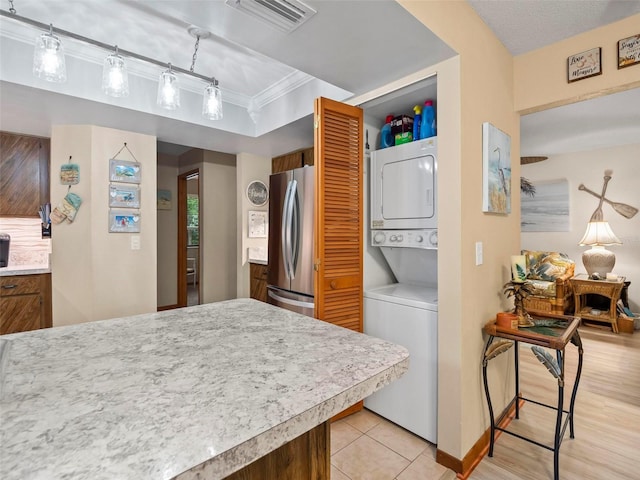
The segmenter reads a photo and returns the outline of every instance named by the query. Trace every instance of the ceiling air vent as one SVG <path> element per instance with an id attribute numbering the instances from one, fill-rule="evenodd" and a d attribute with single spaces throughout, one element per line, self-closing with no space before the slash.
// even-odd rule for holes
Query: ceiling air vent
<path id="1" fill-rule="evenodd" d="M 314 9 L 299 1 L 295 0 L 226 0 L 226 4 L 271 26 L 281 31 L 288 33 L 293 31 L 317 13 Z"/>

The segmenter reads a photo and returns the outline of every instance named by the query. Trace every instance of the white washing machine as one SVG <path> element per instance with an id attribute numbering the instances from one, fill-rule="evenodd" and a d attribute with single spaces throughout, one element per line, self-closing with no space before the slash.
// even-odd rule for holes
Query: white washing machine
<path id="1" fill-rule="evenodd" d="M 365 407 L 435 444 L 437 440 L 437 364 L 438 360 L 437 345 L 437 289 L 419 285 L 398 283 L 369 290 L 364 293 L 364 305 L 365 333 L 403 346 L 408 349 L 410 356 L 409 370 L 402 377 L 365 399 Z"/>

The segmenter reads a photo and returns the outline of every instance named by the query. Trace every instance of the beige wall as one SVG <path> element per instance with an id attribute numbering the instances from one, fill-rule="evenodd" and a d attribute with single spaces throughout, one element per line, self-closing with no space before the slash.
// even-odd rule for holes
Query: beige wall
<path id="1" fill-rule="evenodd" d="M 60 184 L 55 173 L 72 156 L 73 162 L 80 165 L 80 183 L 70 189 L 81 197 L 83 202 L 74 222 L 54 226 L 51 261 L 53 297 L 53 325 L 58 326 L 156 311 L 156 235 L 156 137 L 93 126 L 57 126 L 53 125 L 51 140 L 51 198 L 53 206 L 57 205 L 67 192 L 67 187 Z M 118 152 L 125 142 L 142 166 L 141 193 L 141 233 L 108 233 L 109 205 L 109 160 Z M 131 237 L 140 237 L 140 250 L 131 250 Z M 116 158 L 124 160 L 134 160 L 125 148 Z"/>
<path id="2" fill-rule="evenodd" d="M 640 143 L 637 144 L 551 156 L 546 161 L 522 166 L 522 175 L 532 181 L 567 179 L 569 186 L 569 232 L 522 232 L 522 249 L 557 251 L 567 253 L 576 263 L 576 273 L 585 273 L 581 258 L 582 253 L 589 248 L 577 245 L 585 231 L 587 223 L 598 204 L 598 199 L 578 190 L 578 186 L 582 183 L 590 189 L 599 193 L 602 187 L 604 171 L 608 169 L 613 170 L 612 178 L 608 185 L 606 197 L 614 201 L 628 204 L 640 209 L 640 170 L 638 163 L 640 156 Z M 632 281 L 640 277 L 640 215 L 628 219 L 616 213 L 610 205 L 604 204 L 603 209 L 604 217 L 624 245 L 606 247 L 617 255 L 614 273 L 625 276 Z M 640 290 L 632 284 L 628 292 L 632 311 L 640 312 Z"/>
<path id="3" fill-rule="evenodd" d="M 159 189 L 171 191 L 172 205 L 170 210 L 157 210 L 157 246 L 158 250 L 157 273 L 157 296 L 158 306 L 177 305 L 177 191 L 178 157 L 164 154 L 158 154 L 157 181 Z"/>
<path id="4" fill-rule="evenodd" d="M 438 72 L 438 88 L 439 258 L 439 377 L 438 448 L 461 460 L 488 427 L 488 415 L 482 391 L 480 362 L 484 342 L 481 327 L 506 306 L 500 288 L 509 278 L 508 268 L 509 256 L 519 250 L 519 197 L 512 198 L 512 213 L 508 215 L 492 215 L 482 213 L 482 122 L 490 122 L 511 136 L 512 188 L 519 175 L 519 118 L 513 108 L 513 58 L 466 2 L 434 1 L 430 2 L 400 1 L 402 5 L 460 54 L 455 60 L 444 62 Z M 508 370 L 501 358 L 491 369 L 501 372 L 493 388 L 496 395 L 494 407 L 500 410 L 506 402 L 505 391 L 512 376 L 501 373 Z M 475 242 L 484 242 L 484 264 L 475 266 Z"/>
<path id="5" fill-rule="evenodd" d="M 640 32 L 640 13 L 622 20 L 597 29 L 592 30 L 546 47 L 515 57 L 514 62 L 515 96 L 515 110 L 523 114 L 541 110 L 634 87 L 640 87 L 640 69 L 636 66 L 617 70 L 617 41 Z M 567 83 L 567 58 L 571 55 L 591 49 L 597 47 L 602 47 L 602 66 L 603 74 L 571 83 Z"/>
<path id="6" fill-rule="evenodd" d="M 258 156 L 246 153 L 238 153 L 237 158 L 236 196 L 237 202 L 237 238 L 239 239 L 237 247 L 237 281 L 236 294 L 238 298 L 245 298 L 250 296 L 250 282 L 248 258 L 248 248 L 256 247 L 268 248 L 268 238 L 248 238 L 248 211 L 268 211 L 268 204 L 262 207 L 256 207 L 249 202 L 246 193 L 248 185 L 255 180 L 261 180 L 268 188 L 271 169 L 271 158 Z"/>

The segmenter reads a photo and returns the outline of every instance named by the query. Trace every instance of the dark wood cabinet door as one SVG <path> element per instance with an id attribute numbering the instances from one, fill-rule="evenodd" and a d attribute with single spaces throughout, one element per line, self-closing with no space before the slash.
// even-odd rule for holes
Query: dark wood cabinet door
<path id="1" fill-rule="evenodd" d="M 38 216 L 38 206 L 49 201 L 49 139 L 0 132 L 0 215 L 11 216 Z"/>
<path id="2" fill-rule="evenodd" d="M 41 304 L 42 300 L 40 294 L 29 294 L 31 295 L 11 296 L 0 298 L 0 329 L 0 335 L 34 330 L 42 328 Z"/>
<path id="3" fill-rule="evenodd" d="M 302 157 L 303 165 L 308 166 L 313 166 L 314 164 L 314 154 L 315 150 L 313 146 L 309 148 L 302 151 Z"/>
<path id="4" fill-rule="evenodd" d="M 265 265 L 250 263 L 250 297 L 267 303 L 267 273 L 268 267 Z"/>
<path id="5" fill-rule="evenodd" d="M 278 173 L 302 167 L 303 163 L 302 152 L 298 151 L 272 158 L 272 173 Z"/>

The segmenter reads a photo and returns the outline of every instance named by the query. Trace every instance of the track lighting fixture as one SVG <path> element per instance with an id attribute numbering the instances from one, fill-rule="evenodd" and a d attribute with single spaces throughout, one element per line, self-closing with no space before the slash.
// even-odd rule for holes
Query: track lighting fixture
<path id="1" fill-rule="evenodd" d="M 191 70 L 179 68 L 158 60 L 129 51 L 68 31 L 25 17 L 17 15 L 12 3 L 10 11 L 0 10 L 0 16 L 14 20 L 45 31 L 36 40 L 33 63 L 33 75 L 51 82 L 62 83 L 66 81 L 66 70 L 63 46 L 59 37 L 66 37 L 98 47 L 111 52 L 103 62 L 102 89 L 105 94 L 115 97 L 125 97 L 129 95 L 128 75 L 125 58 L 131 58 L 165 68 L 168 64 L 168 69 L 164 70 L 159 77 L 157 104 L 165 109 L 174 110 L 180 107 L 180 91 L 178 87 L 178 74 L 193 77 L 207 82 L 204 92 L 202 112 L 203 116 L 212 120 L 222 119 L 222 96 L 217 79 L 193 72 L 200 40 L 208 37 L 210 33 L 191 26 L 188 32 L 197 38 L 194 52 L 192 58 Z"/>

